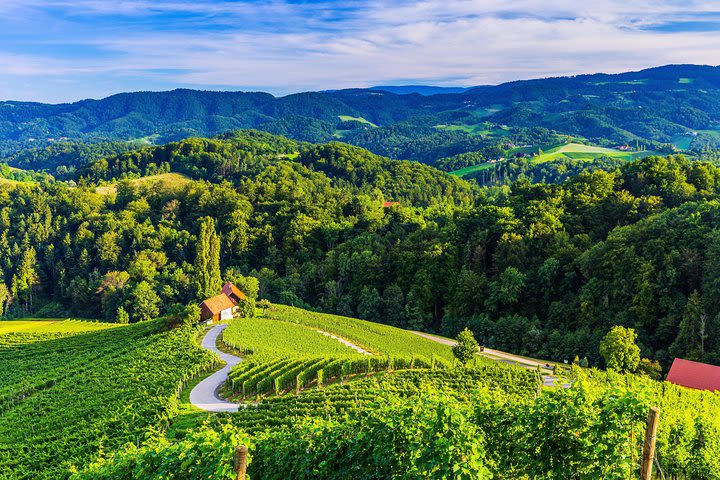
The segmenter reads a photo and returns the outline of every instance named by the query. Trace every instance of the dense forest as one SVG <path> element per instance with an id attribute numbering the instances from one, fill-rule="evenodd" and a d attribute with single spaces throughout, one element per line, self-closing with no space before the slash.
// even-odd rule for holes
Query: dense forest
<path id="1" fill-rule="evenodd" d="M 675 356 L 720 363 L 720 235 L 720 169 L 708 163 L 688 160 L 682 156 L 653 157 L 578 174 L 557 184 L 534 184 L 522 178 L 509 185 L 483 188 L 419 163 L 394 161 L 343 143 L 311 145 L 256 131 L 240 131 L 210 139 L 198 138 L 117 154 L 80 167 L 66 183 L 44 176 L 33 181 L 0 183 L 0 304 L 6 316 L 39 315 L 117 319 L 119 310 L 132 321 L 143 320 L 199 300 L 194 266 L 201 219 L 213 217 L 221 243 L 221 265 L 225 276 L 250 275 L 260 280 L 260 296 L 276 302 L 350 315 L 403 327 L 454 335 L 467 325 L 486 346 L 561 360 L 586 357 L 599 366 L 598 344 L 613 324 L 636 328 L 643 355 L 667 364 Z M 151 176 L 171 172 L 180 179 L 171 184 L 153 183 Z"/>
<path id="2" fill-rule="evenodd" d="M 100 149 L 107 155 L 127 142 L 164 143 L 194 136 L 209 136 L 233 130 L 252 128 L 309 142 L 343 141 L 395 159 L 406 159 L 432 164 L 446 158 L 483 150 L 485 159 L 500 155 L 514 137 L 529 137 L 534 144 L 543 142 L 532 133 L 540 129 L 581 137 L 603 146 L 641 143 L 652 150 L 673 142 L 692 152 L 720 146 L 720 67 L 672 65 L 616 75 L 601 74 L 519 81 L 427 95 L 400 90 L 358 89 L 301 93 L 280 97 L 258 92 L 219 92 L 184 90 L 124 93 L 102 99 L 57 105 L 10 101 L 0 102 L 0 156 L 10 157 L 9 164 L 22 168 L 45 169 L 54 174 L 58 165 L 48 160 L 47 146 L 79 142 L 104 144 Z M 83 147 L 62 147 L 58 150 L 78 148 L 79 159 L 93 159 L 94 155 Z M 14 159 L 13 154 L 29 149 L 37 152 Z"/>

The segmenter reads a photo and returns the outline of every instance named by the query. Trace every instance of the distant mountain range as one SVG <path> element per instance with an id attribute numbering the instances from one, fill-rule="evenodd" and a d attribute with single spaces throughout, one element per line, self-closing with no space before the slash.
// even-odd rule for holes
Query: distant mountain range
<path id="1" fill-rule="evenodd" d="M 260 92 L 221 92 L 188 90 L 124 93 L 102 99 L 55 105 L 27 102 L 0 101 L 0 156 L 30 147 L 40 147 L 60 141 L 138 141 L 157 143 L 198 135 L 205 136 L 236 129 L 254 128 L 300 140 L 317 142 L 339 139 L 396 158 L 408 158 L 432 163 L 445 156 L 473 151 L 508 134 L 520 138 L 528 131 L 537 132 L 538 128 L 585 138 L 601 145 L 642 143 L 654 148 L 661 144 L 673 143 L 684 149 L 720 145 L 720 67 L 692 65 L 670 65 L 629 73 L 583 75 L 522 81 L 464 89 L 424 86 L 405 86 L 302 93 L 279 97 Z"/>
<path id="2" fill-rule="evenodd" d="M 447 94 L 462 93 L 470 89 L 472 87 L 445 87 L 421 85 L 406 85 L 402 86 L 375 86 L 370 88 L 370 90 L 379 90 L 401 95 L 405 95 L 415 93 L 426 96 L 441 94 Z"/>

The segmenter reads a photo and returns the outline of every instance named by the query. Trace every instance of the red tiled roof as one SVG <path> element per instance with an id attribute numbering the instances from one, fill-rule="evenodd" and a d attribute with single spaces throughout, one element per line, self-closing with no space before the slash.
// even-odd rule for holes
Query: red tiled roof
<path id="1" fill-rule="evenodd" d="M 228 295 L 223 293 L 208 299 L 202 302 L 201 307 L 204 305 L 207 309 L 215 315 L 219 314 L 224 310 L 234 307 L 235 303 L 230 299 Z"/>
<path id="2" fill-rule="evenodd" d="M 235 296 L 238 301 L 246 298 L 246 295 L 232 283 L 228 282 L 222 288 L 222 292 L 229 297 Z"/>
<path id="3" fill-rule="evenodd" d="M 394 201 L 387 201 L 383 203 L 383 207 L 386 208 L 394 206 L 400 205 L 400 202 Z"/>
<path id="4" fill-rule="evenodd" d="M 712 365 L 676 358 L 675 358 L 667 377 L 667 381 L 674 384 L 696 389 L 715 391 L 720 391 L 720 367 Z"/>

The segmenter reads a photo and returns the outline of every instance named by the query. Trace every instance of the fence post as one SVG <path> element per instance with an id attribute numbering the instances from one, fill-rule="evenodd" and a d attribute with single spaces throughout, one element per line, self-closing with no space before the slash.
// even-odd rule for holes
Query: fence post
<path id="1" fill-rule="evenodd" d="M 234 463 L 234 468 L 236 475 L 236 480 L 246 480 L 246 472 L 248 456 L 248 447 L 244 446 L 238 446 L 235 448 Z"/>
<path id="2" fill-rule="evenodd" d="M 655 452 L 656 440 L 660 411 L 658 407 L 651 407 L 649 411 L 644 443 L 643 450 L 641 472 L 641 480 L 651 480 L 652 476 L 652 469 Z"/>

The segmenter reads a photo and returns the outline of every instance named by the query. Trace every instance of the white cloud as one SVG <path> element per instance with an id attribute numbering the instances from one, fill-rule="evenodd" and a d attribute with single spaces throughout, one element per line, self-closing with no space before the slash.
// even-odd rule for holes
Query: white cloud
<path id="1" fill-rule="evenodd" d="M 75 97 L 96 94 L 92 86 L 93 77 L 104 77 L 107 83 L 121 86 L 128 77 L 145 78 L 154 85 L 215 86 L 264 86 L 277 92 L 362 86 L 380 83 L 490 84 L 514 79 L 604 71 L 616 72 L 669 63 L 719 63 L 720 45 L 714 32 L 662 32 L 639 28 L 671 21 L 699 20 L 715 13 L 709 3 L 635 0 L 620 1 L 520 0 L 509 2 L 462 0 L 387 1 L 382 0 L 337 4 L 266 2 L 153 2 L 139 1 L 103 2 L 98 0 L 54 1 L 29 0 L 30 8 L 38 10 L 73 6 L 70 16 L 58 23 L 61 35 L 40 36 L 39 42 L 65 41 L 114 53 L 110 56 L 52 57 L 45 55 L 4 53 L 0 41 L 0 69 L 7 75 L 36 81 L 74 80 L 78 88 L 65 87 L 63 94 Z M 71 28 L 82 23 L 74 17 L 120 15 L 131 19 L 125 28 L 96 27 L 84 22 L 85 30 Z M 0 10 L 18 16 L 10 1 L 0 0 Z M 159 15 L 165 25 L 148 21 L 146 16 Z M 191 19 L 206 28 L 187 28 Z M 12 97 L 1 85 L 0 97 Z"/>

